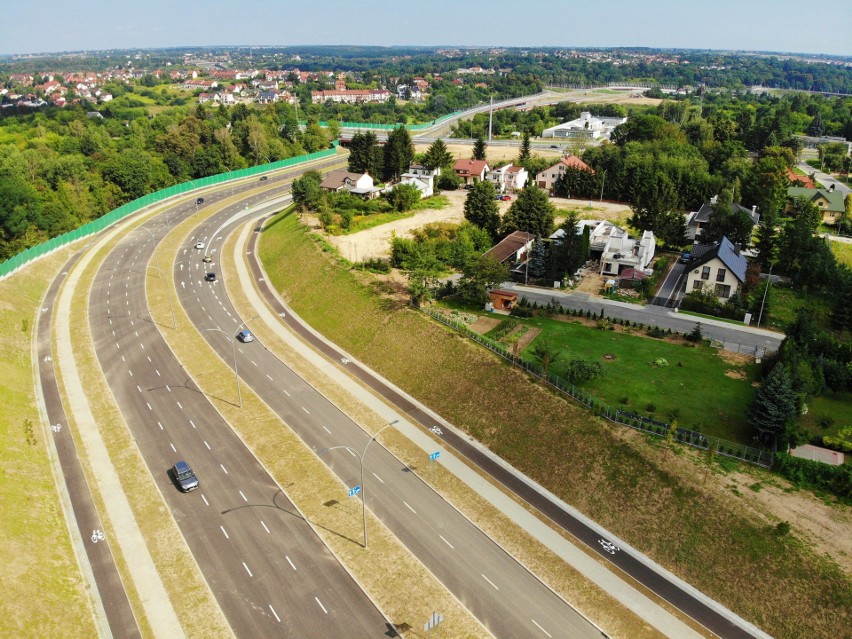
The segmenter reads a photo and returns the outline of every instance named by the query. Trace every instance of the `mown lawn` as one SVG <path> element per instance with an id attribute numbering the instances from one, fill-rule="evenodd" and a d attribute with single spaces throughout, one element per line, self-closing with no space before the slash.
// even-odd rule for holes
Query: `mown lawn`
<path id="1" fill-rule="evenodd" d="M 745 411 L 755 392 L 750 383 L 755 379 L 756 369 L 755 364 L 737 363 L 725 359 L 724 353 L 705 345 L 696 347 L 688 342 L 678 343 L 646 337 L 640 331 L 630 334 L 588 327 L 577 322 L 543 318 L 531 318 L 523 321 L 543 330 L 521 354 L 528 361 L 537 361 L 532 352 L 539 345 L 546 345 L 559 353 L 558 359 L 550 365 L 549 371 L 567 380 L 568 363 L 575 358 L 603 364 L 606 374 L 583 385 L 584 390 L 614 407 L 619 407 L 669 422 L 674 419 L 683 427 L 748 445 L 752 443 L 751 429 L 745 417 Z M 661 358 L 665 359 L 669 366 L 656 366 L 653 362 Z"/>
<path id="2" fill-rule="evenodd" d="M 690 461 L 682 471 L 664 447 L 624 428 L 612 426 L 542 387 L 480 347 L 409 308 L 401 297 L 382 296 L 368 278 L 347 269 L 330 249 L 313 240 L 292 214 L 269 222 L 262 233 L 259 251 L 272 284 L 307 322 L 541 484 L 696 587 L 780 639 L 846 636 L 852 620 L 852 582 L 830 557 L 816 555 L 797 535 L 776 536 L 773 523 L 745 497 L 706 490 L 694 478 L 702 469 Z M 776 481 L 772 475 L 754 470 L 763 481 Z"/>

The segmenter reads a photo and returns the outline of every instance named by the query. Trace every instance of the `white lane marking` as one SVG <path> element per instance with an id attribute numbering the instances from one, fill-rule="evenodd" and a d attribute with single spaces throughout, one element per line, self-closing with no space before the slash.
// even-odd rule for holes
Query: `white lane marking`
<path id="1" fill-rule="evenodd" d="M 383 480 L 377 475 L 374 473 L 372 473 L 375 478 L 381 483 L 384 484 Z"/>
<path id="2" fill-rule="evenodd" d="M 254 360 L 250 360 L 253 365 L 257 367 L 258 365 Z"/>
<path id="3" fill-rule="evenodd" d="M 176 402 L 178 407 L 182 410 L 183 410 L 183 407 L 179 401 L 177 402 Z"/>
<path id="4" fill-rule="evenodd" d="M 271 532 L 266 525 L 263 520 L 261 520 L 261 524 L 266 531 L 267 533 L 271 534 Z"/>
<path id="5" fill-rule="evenodd" d="M 142 348 L 144 351 L 144 344 L 140 343 L 141 350 Z"/>
<path id="6" fill-rule="evenodd" d="M 327 433 L 331 434 L 331 431 L 324 425 L 322 425 L 322 427 Z"/>
<path id="7" fill-rule="evenodd" d="M 278 622 L 280 623 L 281 621 L 279 617 L 274 609 L 270 603 L 269 607 L 272 613 Z"/>
<path id="8" fill-rule="evenodd" d="M 271 381 L 273 381 L 273 378 L 268 374 L 266 374 L 266 377 Z"/>
<path id="9" fill-rule="evenodd" d="M 150 364 L 151 362 L 152 364 L 152 360 L 150 356 L 146 356 Z"/>
<path id="10" fill-rule="evenodd" d="M 156 369 L 155 370 L 156 374 L 159 376 L 161 376 L 160 372 Z"/>
<path id="11" fill-rule="evenodd" d="M 160 430 L 164 430 L 163 427 L 163 426 L 160 421 L 157 421 L 158 425 L 160 429 Z"/>
<path id="12" fill-rule="evenodd" d="M 247 498 L 241 490 L 238 491 L 238 492 L 245 502 L 248 502 L 248 500 Z"/>
<path id="13" fill-rule="evenodd" d="M 205 439 L 204 442 L 205 446 L 209 449 L 207 450 L 212 450 L 210 446 Z"/>
<path id="14" fill-rule="evenodd" d="M 403 500 L 403 503 L 411 512 L 416 514 L 416 512 L 408 503 Z"/>
<path id="15" fill-rule="evenodd" d="M 122 355 L 121 357 L 123 362 L 126 362 L 125 357 Z"/>
<path id="16" fill-rule="evenodd" d="M 152 408 L 150 404 L 151 403 L 146 402 L 146 404 L 149 410 L 152 410 Z"/>
<path id="17" fill-rule="evenodd" d="M 170 385 L 166 385 L 166 388 L 168 392 L 172 392 L 170 388 Z"/>
<path id="18" fill-rule="evenodd" d="M 489 584 L 497 590 L 499 590 L 499 588 L 487 577 L 483 574 L 481 574 L 482 578 L 486 580 Z"/>
<path id="19" fill-rule="evenodd" d="M 533 619 L 531 619 L 532 623 L 548 637 L 552 637 L 553 636 L 549 633 L 539 624 Z"/>
<path id="20" fill-rule="evenodd" d="M 226 531 L 222 525 L 220 525 L 220 529 L 221 529 L 223 533 L 227 540 L 228 538 L 229 540 L 229 536 Z"/>
<path id="21" fill-rule="evenodd" d="M 352 450 L 347 448 L 346 450 L 348 451 L 351 456 L 355 457 L 356 455 L 356 453 Z"/>
<path id="22" fill-rule="evenodd" d="M 204 495 L 202 494 L 201 496 L 205 504 L 205 505 L 209 506 L 209 503 Z"/>
<path id="23" fill-rule="evenodd" d="M 285 558 L 291 566 L 294 571 L 298 571 L 297 570 L 294 564 L 289 557 L 285 555 Z"/>
<path id="24" fill-rule="evenodd" d="M 141 392 L 141 387 L 138 385 L 136 385 L 137 389 L 137 391 L 141 393 L 142 391 Z"/>
<path id="25" fill-rule="evenodd" d="M 289 397 L 291 396 L 289 392 L 287 390 L 283 389 L 282 389 L 286 396 L 287 395 Z"/>
<path id="26" fill-rule="evenodd" d="M 138 337 L 138 331 L 135 331 L 135 336 Z"/>
<path id="27" fill-rule="evenodd" d="M 454 546 L 445 538 L 441 535 L 438 536 L 450 547 L 450 548 L 454 550 Z"/>
<path id="28" fill-rule="evenodd" d="M 196 428 L 196 426 L 193 421 L 193 420 L 190 419 L 189 422 L 194 429 Z"/>
<path id="29" fill-rule="evenodd" d="M 175 447 L 174 444 L 170 443 L 171 448 L 172 448 L 175 453 L 177 452 Z"/>
<path id="30" fill-rule="evenodd" d="M 302 409 L 306 414 L 310 414 L 308 410 L 304 407 L 302 407 Z"/>
<path id="31" fill-rule="evenodd" d="M 228 472 L 224 466 L 225 465 L 220 464 L 220 466 L 225 473 L 226 474 L 228 474 Z"/>
<path id="32" fill-rule="evenodd" d="M 315 597 L 315 599 L 325 614 L 328 614 L 328 612 L 321 602 L 318 598 L 319 597 Z"/>
<path id="33" fill-rule="evenodd" d="M 248 567 L 245 562 L 242 562 L 242 564 L 250 577 L 253 577 L 253 575 L 249 568 Z"/>
<path id="34" fill-rule="evenodd" d="M 131 377 L 133 377 L 133 375 L 132 370 L 128 369 L 128 372 Z"/>

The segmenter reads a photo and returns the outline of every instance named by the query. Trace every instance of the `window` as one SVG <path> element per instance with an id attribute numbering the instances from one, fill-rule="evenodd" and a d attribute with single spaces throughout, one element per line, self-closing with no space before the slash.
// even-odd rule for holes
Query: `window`
<path id="1" fill-rule="evenodd" d="M 719 282 L 723 282 L 725 281 L 726 273 L 726 269 L 720 268 L 717 272 L 716 281 Z"/>
<path id="2" fill-rule="evenodd" d="M 694 280 L 693 283 L 693 290 L 701 290 L 703 285 L 703 281 L 699 280 Z"/>
<path id="3" fill-rule="evenodd" d="M 720 298 L 726 298 L 730 297 L 731 291 L 731 287 L 728 285 L 716 284 L 715 289 L 715 295 Z"/>
<path id="4" fill-rule="evenodd" d="M 709 266 L 705 266 L 702 268 L 701 279 L 704 280 L 709 280 L 710 274 L 710 270 L 711 270 Z"/>

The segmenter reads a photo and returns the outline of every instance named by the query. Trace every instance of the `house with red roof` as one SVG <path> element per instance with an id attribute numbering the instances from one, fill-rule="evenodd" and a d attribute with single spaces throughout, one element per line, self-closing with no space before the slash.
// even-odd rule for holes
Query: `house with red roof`
<path id="1" fill-rule="evenodd" d="M 476 182 L 484 180 L 489 168 L 487 162 L 483 160 L 460 159 L 455 162 L 453 169 L 456 174 L 466 185 L 470 185 Z"/>
<path id="2" fill-rule="evenodd" d="M 578 169 L 583 171 L 587 171 L 594 175 L 595 171 L 579 158 L 573 155 L 561 158 L 558 163 L 541 172 L 536 175 L 536 184 L 541 188 L 550 191 L 553 187 L 556 180 L 570 168 Z"/>

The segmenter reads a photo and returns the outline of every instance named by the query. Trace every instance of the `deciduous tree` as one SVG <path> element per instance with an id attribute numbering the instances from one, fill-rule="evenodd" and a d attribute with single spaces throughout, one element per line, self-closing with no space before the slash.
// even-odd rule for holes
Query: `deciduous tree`
<path id="1" fill-rule="evenodd" d="M 491 181 L 478 181 L 468 193 L 464 205 L 464 215 L 466 220 L 489 233 L 492 238 L 496 238 L 500 221 L 498 207 L 495 199 L 496 191 Z"/>

